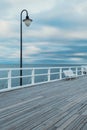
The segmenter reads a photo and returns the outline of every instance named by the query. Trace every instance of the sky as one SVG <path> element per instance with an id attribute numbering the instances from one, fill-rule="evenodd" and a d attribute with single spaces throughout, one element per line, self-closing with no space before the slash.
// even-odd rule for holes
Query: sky
<path id="1" fill-rule="evenodd" d="M 4 1 L 0 1 L 0 63 L 5 63 L 3 64 L 12 63 L 19 63 L 20 61 L 20 14 L 23 9 L 25 9 L 28 11 L 29 17 L 33 20 L 30 26 L 26 27 L 24 23 L 22 23 L 23 27 L 23 34 L 22 32 L 23 40 L 23 63 L 32 64 L 80 64 L 87 63 L 87 0 L 2 0 Z M 23 12 L 22 17 L 25 18 L 26 14 L 27 13 Z"/>

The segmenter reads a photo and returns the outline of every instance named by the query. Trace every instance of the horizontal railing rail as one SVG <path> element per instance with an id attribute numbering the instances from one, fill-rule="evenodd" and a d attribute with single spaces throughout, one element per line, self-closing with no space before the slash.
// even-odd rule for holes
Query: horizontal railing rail
<path id="1" fill-rule="evenodd" d="M 73 72 L 76 76 L 76 77 L 85 75 L 86 73 L 87 75 L 87 69 L 86 69 L 87 67 L 85 66 L 68 66 L 66 67 L 43 67 L 27 68 L 21 68 L 22 70 L 23 75 L 20 78 L 20 68 L 1 68 L 0 71 L 0 92 L 5 91 L 11 90 L 24 87 L 40 84 L 44 83 L 51 82 L 59 80 L 62 80 L 67 78 L 64 74 L 64 70 L 72 70 Z M 22 86 L 18 85 L 20 84 L 20 79 L 22 77 L 23 84 Z"/>

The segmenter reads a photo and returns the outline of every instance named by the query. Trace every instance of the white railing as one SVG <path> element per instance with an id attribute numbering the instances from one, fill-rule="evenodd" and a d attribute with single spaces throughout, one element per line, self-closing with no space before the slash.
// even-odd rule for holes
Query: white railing
<path id="1" fill-rule="evenodd" d="M 76 77 L 85 75 L 87 73 L 85 72 L 84 71 L 84 66 L 72 66 L 68 67 L 45 67 L 29 68 L 22 68 L 23 76 L 22 75 L 23 85 L 21 86 L 19 85 L 20 81 L 20 68 L 4 68 L 0 69 L 0 92 L 5 91 L 16 89 L 18 88 L 30 86 L 44 83 L 51 82 L 59 80 L 62 80 L 66 78 L 63 71 L 66 70 L 67 70 L 71 69 L 76 76 Z"/>

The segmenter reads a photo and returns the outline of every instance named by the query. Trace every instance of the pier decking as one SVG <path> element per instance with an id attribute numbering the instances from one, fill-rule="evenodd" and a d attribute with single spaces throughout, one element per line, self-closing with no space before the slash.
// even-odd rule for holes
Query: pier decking
<path id="1" fill-rule="evenodd" d="M 7 92 L 0 93 L 0 130 L 87 130 L 87 77 L 86 75 L 81 77 L 70 80 L 54 81 L 56 82 L 41 84 L 43 85 L 36 85 L 36 86 L 19 89 Z"/>

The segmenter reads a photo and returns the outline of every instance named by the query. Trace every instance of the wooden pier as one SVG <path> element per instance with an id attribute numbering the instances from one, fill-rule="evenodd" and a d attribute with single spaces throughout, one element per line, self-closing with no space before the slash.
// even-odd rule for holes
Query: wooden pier
<path id="1" fill-rule="evenodd" d="M 47 83 L 40 85 L 33 86 L 25 88 L 15 90 L 7 92 L 0 93 L 0 130 L 87 130 L 87 77 L 86 75 L 81 77 L 69 80 L 55 81 L 56 82 Z"/>

